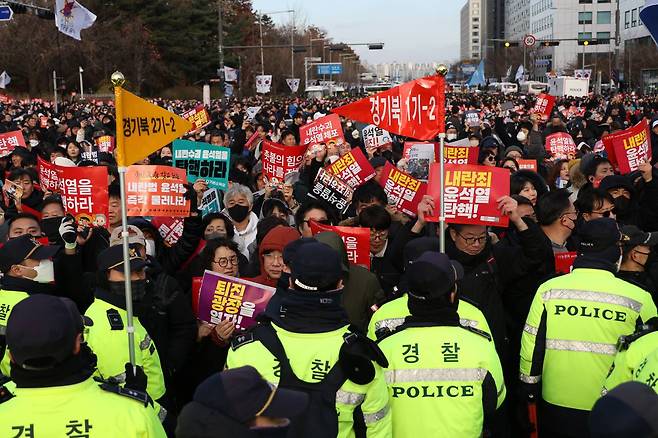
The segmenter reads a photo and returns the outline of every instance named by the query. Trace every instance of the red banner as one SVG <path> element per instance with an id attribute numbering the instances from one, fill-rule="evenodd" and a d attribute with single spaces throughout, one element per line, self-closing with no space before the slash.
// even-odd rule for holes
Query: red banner
<path id="1" fill-rule="evenodd" d="M 299 128 L 300 134 L 300 144 L 309 147 L 321 143 L 328 145 L 340 145 L 345 142 L 342 128 L 338 114 L 329 114 Z"/>
<path id="2" fill-rule="evenodd" d="M 313 235 L 323 232 L 329 231 L 334 232 L 342 238 L 346 249 L 349 262 L 354 264 L 363 266 L 370 269 L 370 229 L 361 227 L 352 227 L 334 226 L 326 225 L 311 221 L 310 226 Z"/>
<path id="3" fill-rule="evenodd" d="M 445 187 L 444 194 L 446 222 L 451 223 L 507 227 L 509 220 L 507 216 L 501 217 L 497 205 L 497 199 L 509 195 L 510 187 L 510 178 L 508 169 L 487 166 L 446 164 L 445 169 Z M 440 205 L 440 174 L 439 163 L 433 163 L 430 167 L 430 172 L 428 186 L 428 194 L 434 198 L 436 208 L 435 216 L 427 219 L 434 222 L 438 221 Z"/>
<path id="4" fill-rule="evenodd" d="M 128 167 L 126 174 L 126 204 L 128 216 L 156 216 L 188 217 L 190 210 L 190 201 L 185 199 L 185 194 L 187 190 L 184 185 L 187 181 L 186 174 L 184 170 L 166 166 L 142 165 L 133 165 Z"/>
<path id="5" fill-rule="evenodd" d="M 157 229 L 165 244 L 170 247 L 176 244 L 182 235 L 184 227 L 184 222 L 182 218 L 168 217 L 155 217 L 150 221 Z"/>
<path id="6" fill-rule="evenodd" d="M 537 161 L 532 159 L 518 159 L 516 160 L 519 166 L 519 169 L 531 170 L 535 172 L 537 172 Z"/>
<path id="7" fill-rule="evenodd" d="M 189 131 L 194 131 L 198 129 L 202 128 L 206 126 L 211 122 L 209 114 L 207 110 L 203 104 L 202 104 L 181 114 L 181 117 L 188 120 L 188 121 L 192 122 L 193 128 Z"/>
<path id="8" fill-rule="evenodd" d="M 432 140 L 439 132 L 445 132 L 445 78 L 437 75 L 418 79 L 365 98 L 353 103 L 336 108 L 333 112 L 348 118 L 368 124 L 374 124 L 392 133 L 420 140 Z"/>
<path id="9" fill-rule="evenodd" d="M 25 140 L 22 131 L 18 130 L 0 134 L 0 157 L 4 157 L 10 154 L 17 147 L 26 147 Z"/>
<path id="10" fill-rule="evenodd" d="M 266 140 L 263 140 L 261 152 L 263 167 L 263 173 L 268 180 L 272 182 L 283 182 L 285 176 L 292 172 L 297 171 L 302 163 L 304 154 L 306 150 L 306 146 L 286 146 Z"/>
<path id="11" fill-rule="evenodd" d="M 97 137 L 94 141 L 95 146 L 98 148 L 98 152 L 111 153 L 114 151 L 115 144 L 115 140 L 113 136 L 106 135 L 106 136 Z"/>
<path id="12" fill-rule="evenodd" d="M 543 120 L 548 120 L 556 101 L 556 97 L 543 93 L 542 93 L 537 96 L 537 99 L 535 105 L 532 111 L 534 113 L 541 114 Z"/>
<path id="13" fill-rule="evenodd" d="M 389 162 L 386 162 L 380 182 L 387 195 L 389 204 L 394 205 L 402 212 L 413 217 L 417 217 L 417 210 L 418 204 L 427 191 L 427 185 L 407 174 L 399 170 Z"/>
<path id="14" fill-rule="evenodd" d="M 349 152 L 340 157 L 339 159 L 325 168 L 329 172 L 335 175 L 353 189 L 357 187 L 371 179 L 375 176 L 375 170 L 365 156 L 359 147 L 355 147 Z"/>
<path id="15" fill-rule="evenodd" d="M 58 192 L 58 181 L 59 177 L 56 168 L 59 167 L 51 163 L 42 159 L 41 157 L 37 157 L 38 162 L 39 184 L 43 191 Z"/>
<path id="16" fill-rule="evenodd" d="M 608 157 L 621 174 L 627 174 L 638 169 L 640 164 L 644 162 L 650 162 L 652 153 L 648 124 L 645 118 L 641 122 L 625 130 L 616 132 L 607 136 L 603 137 L 603 143 L 608 154 Z"/>
<path id="17" fill-rule="evenodd" d="M 545 148 L 555 159 L 574 159 L 576 155 L 576 145 L 571 135 L 564 132 L 557 132 L 546 137 Z"/>
<path id="18" fill-rule="evenodd" d="M 563 253 L 558 253 L 554 255 L 555 263 L 555 269 L 556 273 L 565 274 L 571 272 L 571 268 L 577 255 L 577 252 L 565 252 Z"/>

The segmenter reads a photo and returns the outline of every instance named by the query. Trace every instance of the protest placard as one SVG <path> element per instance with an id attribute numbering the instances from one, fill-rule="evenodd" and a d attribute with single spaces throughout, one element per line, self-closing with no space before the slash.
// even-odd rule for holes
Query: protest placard
<path id="1" fill-rule="evenodd" d="M 340 236 L 344 243 L 347 253 L 348 259 L 350 263 L 363 266 L 370 270 L 370 229 L 362 227 L 347 227 L 326 225 L 311 221 L 309 224 L 313 235 L 323 232 L 329 231 L 334 232 Z"/>
<path id="2" fill-rule="evenodd" d="M 245 330 L 256 324 L 256 317 L 264 311 L 270 299 L 275 294 L 275 289 L 253 282 L 206 270 L 203 276 L 199 293 L 197 319 L 212 324 L 217 324 L 224 320 L 233 321 L 237 330 Z"/>
<path id="3" fill-rule="evenodd" d="M 537 172 L 537 160 L 531 159 L 518 159 L 516 160 L 519 166 L 519 169 L 531 170 L 535 172 Z"/>
<path id="4" fill-rule="evenodd" d="M 337 177 L 353 189 L 357 187 L 371 179 L 375 176 L 375 170 L 365 156 L 360 148 L 357 147 L 342 156 L 336 161 L 325 168 L 329 172 Z"/>
<path id="5" fill-rule="evenodd" d="M 41 157 L 37 157 L 37 164 L 39 176 L 39 180 L 40 186 L 43 191 L 49 191 L 54 193 L 58 192 L 58 182 L 59 178 L 57 170 L 56 171 L 57 166 L 50 162 L 45 160 Z"/>
<path id="6" fill-rule="evenodd" d="M 341 213 L 345 213 L 351 202 L 353 192 L 352 188 L 341 180 L 336 176 L 328 172 L 324 169 L 319 169 L 312 188 L 308 195 L 314 198 L 323 200 L 337 209 Z"/>
<path id="7" fill-rule="evenodd" d="M 406 169 L 409 175 L 421 181 L 427 181 L 429 173 L 429 164 L 435 161 L 436 146 L 434 143 L 420 142 L 404 142 L 403 157 L 406 161 Z"/>
<path id="8" fill-rule="evenodd" d="M 203 193 L 201 205 L 200 204 L 199 208 L 202 212 L 202 217 L 210 213 L 220 212 L 221 210 L 219 199 L 219 195 L 217 189 L 213 188 L 210 188 Z"/>
<path id="9" fill-rule="evenodd" d="M 480 119 L 480 112 L 477 110 L 470 110 L 465 112 L 465 122 L 466 126 L 471 127 L 479 127 L 481 122 Z"/>
<path id="10" fill-rule="evenodd" d="M 368 148 L 372 147 L 384 150 L 391 149 L 392 143 L 392 139 L 388 131 L 384 130 L 384 129 L 373 124 L 371 124 L 363 128 L 362 133 L 362 137 L 365 147 Z"/>
<path id="11" fill-rule="evenodd" d="M 535 105 L 533 108 L 532 113 L 539 114 L 544 121 L 548 120 L 557 99 L 553 96 L 545 93 L 542 93 L 537 96 L 537 99 Z"/>
<path id="12" fill-rule="evenodd" d="M 444 197 L 446 223 L 472 224 L 504 227 L 508 226 L 508 216 L 501 217 L 497 205 L 497 200 L 504 196 L 509 195 L 510 185 L 509 171 L 506 169 L 488 166 L 445 164 Z M 437 222 L 440 205 L 440 171 L 438 163 L 433 163 L 430 167 L 430 174 L 428 184 L 428 194 L 434 198 L 435 204 L 435 215 L 425 219 L 431 222 Z"/>
<path id="13" fill-rule="evenodd" d="M 300 127 L 300 144 L 309 147 L 322 143 L 328 146 L 338 146 L 345 142 L 342 128 L 339 116 L 335 114 L 330 114 Z"/>
<path id="14" fill-rule="evenodd" d="M 545 146 L 546 151 L 550 153 L 553 158 L 558 159 L 574 159 L 576 155 L 576 145 L 571 135 L 564 132 L 557 132 L 546 137 Z"/>
<path id="15" fill-rule="evenodd" d="M 617 168 L 621 174 L 626 174 L 638 170 L 640 163 L 651 161 L 652 151 L 648 125 L 646 119 L 644 119 L 632 127 L 603 137 L 603 143 L 611 163 Z"/>
<path id="16" fill-rule="evenodd" d="M 190 201 L 185 198 L 187 189 L 184 185 L 186 181 L 186 175 L 184 170 L 168 166 L 146 165 L 134 165 L 129 167 L 126 173 L 126 204 L 128 216 L 160 216 L 185 217 L 189 215 L 190 209 Z"/>
<path id="17" fill-rule="evenodd" d="M 556 273 L 562 274 L 566 274 L 570 272 L 574 262 L 577 256 L 577 252 L 572 252 L 558 253 L 554 255 L 555 263 L 555 269 Z"/>
<path id="18" fill-rule="evenodd" d="M 115 144 L 115 140 L 113 136 L 105 135 L 106 136 L 101 136 L 94 139 L 94 143 L 97 148 L 99 152 L 110 153 L 114 151 Z"/>
<path id="19" fill-rule="evenodd" d="M 286 146 L 266 140 L 263 140 L 262 152 L 263 172 L 268 181 L 275 183 L 283 182 L 285 177 L 290 173 L 298 170 L 303 160 L 303 157 L 307 147 L 303 145 L 297 146 Z"/>
<path id="20" fill-rule="evenodd" d="M 427 191 L 427 186 L 417 179 L 399 170 L 389 162 L 387 162 L 382 172 L 380 183 L 387 195 L 389 204 L 394 206 L 399 210 L 408 215 L 416 217 L 418 204 Z"/>
<path id="21" fill-rule="evenodd" d="M 10 154 L 17 147 L 26 147 L 25 140 L 22 131 L 17 130 L 0 134 L 0 157 L 4 157 Z"/>
<path id="22" fill-rule="evenodd" d="M 184 222 L 183 218 L 177 217 L 153 217 L 150 222 L 156 227 L 166 246 L 170 247 L 176 244 L 182 235 L 184 227 Z"/>
<path id="23" fill-rule="evenodd" d="M 205 143 L 185 140 L 175 140 L 173 143 L 173 166 L 186 171 L 189 182 L 193 183 L 200 178 L 206 181 L 209 187 L 224 190 L 228 189 L 228 183 L 231 149 Z"/>
<path id="24" fill-rule="evenodd" d="M 194 108 L 187 111 L 181 114 L 181 117 L 191 122 L 192 124 L 192 128 L 190 131 L 198 130 L 206 126 L 211 122 L 209 114 L 207 110 L 203 104 L 199 104 Z"/>

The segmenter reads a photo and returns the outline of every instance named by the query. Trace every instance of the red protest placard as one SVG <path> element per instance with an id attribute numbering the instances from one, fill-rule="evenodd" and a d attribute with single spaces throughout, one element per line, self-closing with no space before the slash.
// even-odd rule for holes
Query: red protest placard
<path id="1" fill-rule="evenodd" d="M 105 135 L 107 136 L 103 136 L 97 137 L 94 141 L 95 146 L 98 148 L 98 152 L 111 153 L 114 151 L 115 141 L 113 136 Z"/>
<path id="2" fill-rule="evenodd" d="M 339 159 L 325 168 L 329 172 L 339 178 L 353 189 L 357 187 L 371 179 L 375 176 L 375 170 L 365 156 L 360 148 L 356 147 L 349 152 L 340 157 Z"/>
<path id="3" fill-rule="evenodd" d="M 340 145 L 344 143 L 344 135 L 338 114 L 331 114 L 320 118 L 310 123 L 300 127 L 300 144 L 309 147 L 321 143 L 328 145 Z"/>
<path id="4" fill-rule="evenodd" d="M 548 94 L 542 93 L 537 96 L 537 99 L 535 105 L 531 113 L 541 114 L 543 120 L 548 120 L 556 101 L 555 97 Z"/>
<path id="5" fill-rule="evenodd" d="M 155 217 L 150 221 L 157 229 L 165 244 L 170 247 L 176 244 L 182 235 L 184 227 L 184 222 L 182 218 L 168 217 Z"/>
<path id="6" fill-rule="evenodd" d="M 556 273 L 560 273 L 565 274 L 570 272 L 575 259 L 577 255 L 577 252 L 566 252 L 562 253 L 558 253 L 554 255 L 555 263 L 555 269 Z"/>
<path id="7" fill-rule="evenodd" d="M 501 217 L 497 205 L 497 199 L 509 195 L 510 187 L 509 171 L 503 168 L 475 165 L 462 165 L 446 164 L 445 169 L 445 184 L 444 197 L 446 222 L 451 223 L 507 227 L 509 220 L 507 216 Z M 440 172 L 439 163 L 433 163 L 430 167 L 430 172 L 428 184 L 428 194 L 434 198 L 436 208 L 434 217 L 427 218 L 428 221 L 437 222 L 440 205 Z"/>
<path id="8" fill-rule="evenodd" d="M 26 147 L 25 140 L 22 131 L 13 131 L 9 132 L 0 134 L 0 157 L 4 157 L 8 155 L 17 147 Z"/>
<path id="9" fill-rule="evenodd" d="M 625 130 L 616 132 L 607 136 L 603 137 L 603 143 L 608 154 L 608 157 L 621 174 L 626 174 L 638 170 L 640 163 L 651 161 L 652 152 L 648 124 L 645 118 L 641 122 Z"/>
<path id="10" fill-rule="evenodd" d="M 574 159 L 576 155 L 576 145 L 571 135 L 564 132 L 557 132 L 546 137 L 545 148 L 555 159 Z"/>
<path id="11" fill-rule="evenodd" d="M 380 183 L 387 195 L 389 204 L 395 205 L 397 209 L 408 215 L 416 217 L 418 204 L 427 191 L 427 185 L 407 174 L 399 170 L 389 162 L 387 162 L 382 172 Z"/>
<path id="12" fill-rule="evenodd" d="M 128 167 L 126 174 L 126 204 L 128 216 L 160 216 L 183 217 L 188 216 L 190 211 L 190 201 L 185 199 L 185 194 L 187 190 L 184 185 L 187 181 L 186 174 L 184 170 L 166 166 L 142 165 L 133 165 Z"/>
<path id="13" fill-rule="evenodd" d="M 46 191 L 57 192 L 58 188 L 58 176 L 56 168 L 57 166 L 49 162 L 44 160 L 40 157 L 37 157 L 38 163 L 38 169 L 40 186 L 42 190 Z"/>
<path id="14" fill-rule="evenodd" d="M 181 117 L 188 120 L 192 122 L 193 128 L 189 131 L 193 131 L 202 128 L 206 126 L 211 122 L 209 114 L 207 110 L 203 104 L 202 104 L 181 114 Z"/>
<path id="15" fill-rule="evenodd" d="M 285 176 L 292 172 L 297 171 L 302 163 L 304 154 L 306 150 L 306 146 L 286 146 L 263 139 L 262 153 L 263 167 L 263 173 L 269 182 L 283 182 Z"/>
<path id="16" fill-rule="evenodd" d="M 439 132 L 445 132 L 445 77 L 436 75 L 418 79 L 337 108 L 333 112 L 348 118 L 368 124 L 374 124 L 392 133 L 420 140 L 432 140 Z"/>
<path id="17" fill-rule="evenodd" d="M 470 146 L 461 146 L 445 144 L 444 149 L 444 163 L 449 164 L 477 164 L 479 149 L 478 147 Z M 437 159 L 440 144 L 436 143 L 436 149 Z"/>
<path id="18" fill-rule="evenodd" d="M 518 164 L 520 169 L 533 170 L 531 171 L 537 172 L 537 161 L 532 159 L 518 159 L 516 160 Z"/>
<path id="19" fill-rule="evenodd" d="M 108 195 L 108 175 L 107 168 L 103 166 L 78 168 L 79 167 L 67 167 L 55 166 L 58 179 L 58 191 L 61 195 L 65 210 L 74 216 L 80 225 L 103 227 L 107 226 L 109 200 Z"/>
<path id="20" fill-rule="evenodd" d="M 370 269 L 370 229 L 361 227 L 352 227 L 334 226 L 326 225 L 311 221 L 310 226 L 313 235 L 323 232 L 329 231 L 334 232 L 342 238 L 347 252 L 349 262 L 354 264 L 363 266 Z"/>

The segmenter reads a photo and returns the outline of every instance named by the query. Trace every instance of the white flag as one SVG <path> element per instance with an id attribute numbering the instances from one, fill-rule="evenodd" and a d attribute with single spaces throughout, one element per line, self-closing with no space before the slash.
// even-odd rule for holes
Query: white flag
<path id="1" fill-rule="evenodd" d="M 1 75 L 0 73 L 0 88 L 5 89 L 7 85 L 11 82 L 11 78 L 7 73 L 6 71 L 3 71 Z"/>
<path id="2" fill-rule="evenodd" d="M 75 0 L 56 0 L 55 11 L 55 18 L 56 26 L 59 31 L 77 40 L 81 40 L 80 34 L 81 30 L 91 27 L 95 21 L 97 17 L 87 9 Z"/>
<path id="3" fill-rule="evenodd" d="M 293 93 L 297 92 L 300 83 L 300 79 L 298 78 L 290 78 L 285 80 L 290 89 Z"/>
<path id="4" fill-rule="evenodd" d="M 224 66 L 225 77 L 225 81 L 228 82 L 237 82 L 238 80 L 238 74 L 239 70 L 229 67 Z"/>
<path id="5" fill-rule="evenodd" d="M 256 75 L 256 92 L 262 94 L 269 93 L 271 88 L 272 79 L 272 75 Z"/>
<path id="6" fill-rule="evenodd" d="M 234 92 L 234 88 L 232 84 L 228 83 L 225 82 L 224 87 L 225 85 L 225 96 L 229 97 L 233 96 Z"/>
<path id="7" fill-rule="evenodd" d="M 578 79 L 589 79 L 591 78 L 592 70 L 590 69 L 575 69 L 574 72 L 574 77 Z"/>
<path id="8" fill-rule="evenodd" d="M 246 110 L 246 121 L 251 122 L 261 109 L 261 106 L 256 106 L 252 107 L 248 107 Z"/>
<path id="9" fill-rule="evenodd" d="M 523 65 L 519 65 L 515 76 L 515 80 L 518 81 L 522 80 L 524 77 L 524 73 L 525 73 Z"/>
<path id="10" fill-rule="evenodd" d="M 512 69 L 512 65 L 510 65 L 507 70 L 505 75 L 504 79 L 506 82 L 509 78 L 511 74 Z"/>

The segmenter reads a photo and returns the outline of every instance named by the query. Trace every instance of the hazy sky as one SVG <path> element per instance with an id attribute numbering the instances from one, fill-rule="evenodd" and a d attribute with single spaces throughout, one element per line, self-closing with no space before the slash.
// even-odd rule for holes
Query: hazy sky
<path id="1" fill-rule="evenodd" d="M 296 23 L 313 24 L 325 29 L 335 42 L 361 43 L 382 41 L 385 45 L 383 50 L 370 51 L 365 48 L 354 48 L 362 59 L 370 63 L 389 62 L 437 62 L 456 60 L 459 55 L 459 12 L 465 1 L 459 0 L 252 0 L 255 9 L 262 12 L 268 12 L 294 9 L 296 13 Z M 290 23 L 291 14 L 272 14 L 272 19 L 277 23 Z"/>

